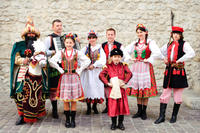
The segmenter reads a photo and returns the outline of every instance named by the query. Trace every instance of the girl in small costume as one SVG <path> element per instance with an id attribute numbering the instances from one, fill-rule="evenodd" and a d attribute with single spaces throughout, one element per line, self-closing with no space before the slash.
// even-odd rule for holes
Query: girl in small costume
<path id="1" fill-rule="evenodd" d="M 56 53 L 50 60 L 50 65 L 58 70 L 61 74 L 59 81 L 59 83 L 57 89 L 57 99 L 64 101 L 64 112 L 66 117 L 66 121 L 65 125 L 68 129 L 70 127 L 75 128 L 76 124 L 75 125 L 76 107 L 76 102 L 84 99 L 84 96 L 82 87 L 80 79 L 80 75 L 82 71 L 83 70 L 88 67 L 90 63 L 90 59 L 81 52 L 75 49 L 73 49 L 73 47 L 75 43 L 74 36 L 71 34 L 67 34 L 65 37 L 64 41 L 65 45 L 65 49 L 63 49 L 59 52 Z M 57 63 L 57 62 L 61 62 L 62 66 L 62 69 Z M 78 68 L 78 62 L 82 65 Z M 70 102 L 71 104 L 71 110 L 70 107 Z"/>

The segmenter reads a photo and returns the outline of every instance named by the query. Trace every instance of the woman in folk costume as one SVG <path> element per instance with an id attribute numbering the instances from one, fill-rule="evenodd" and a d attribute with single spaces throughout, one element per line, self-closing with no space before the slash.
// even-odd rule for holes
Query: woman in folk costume
<path id="1" fill-rule="evenodd" d="M 125 130 L 125 128 L 123 124 L 124 116 L 124 115 L 128 115 L 130 114 L 129 110 L 128 101 L 125 89 L 125 84 L 131 79 L 132 75 L 132 74 L 127 65 L 120 62 L 123 56 L 123 52 L 119 49 L 113 49 L 110 54 L 112 62 L 107 64 L 106 65 L 101 72 L 99 76 L 99 77 L 103 83 L 107 86 L 108 86 L 109 91 L 108 100 L 108 114 L 111 118 L 112 121 L 111 130 L 116 130 L 114 129 L 118 128 L 121 130 Z M 116 126 L 117 117 L 118 115 L 118 126 Z"/>
<path id="2" fill-rule="evenodd" d="M 164 89 L 161 96 L 160 97 L 160 114 L 159 118 L 155 121 L 155 125 L 165 121 L 165 114 L 166 108 L 171 96 L 171 92 L 173 89 L 174 103 L 174 104 L 172 116 L 170 120 L 170 123 L 175 123 L 177 118 L 177 116 L 180 106 L 182 102 L 182 95 L 184 88 L 188 87 L 188 84 L 185 70 L 184 66 L 185 64 L 184 62 L 190 59 L 195 56 L 195 52 L 187 41 L 186 43 L 183 39 L 183 34 L 184 30 L 180 27 L 172 26 L 171 39 L 172 37 L 173 41 L 166 44 L 161 48 L 162 55 L 162 59 L 163 59 L 165 64 L 166 64 L 163 87 Z"/>
<path id="3" fill-rule="evenodd" d="M 90 64 L 90 59 L 81 52 L 77 50 L 73 49 L 73 47 L 75 43 L 74 36 L 71 34 L 67 34 L 64 39 L 65 49 L 63 49 L 59 52 L 58 52 L 51 58 L 49 62 L 51 66 L 52 67 L 56 68 L 61 74 L 59 81 L 59 83 L 57 89 L 57 99 L 64 101 L 64 112 L 66 117 L 66 121 L 65 125 L 68 129 L 70 127 L 75 128 L 76 124 L 75 125 L 76 107 L 76 102 L 84 99 L 84 96 L 79 74 Z M 62 69 L 57 63 L 57 62 L 61 62 L 62 66 Z M 80 61 L 81 65 L 79 69 L 78 67 L 78 61 Z M 70 102 L 71 104 L 71 110 L 70 107 Z M 70 115 L 71 117 L 71 122 L 70 119 Z"/>
<path id="4" fill-rule="evenodd" d="M 136 32 L 138 37 L 138 40 L 131 43 L 131 44 L 127 46 L 125 50 L 130 56 L 130 63 L 132 63 L 132 65 L 130 65 L 130 69 L 133 74 L 133 76 L 131 80 L 130 80 L 128 84 L 129 88 L 127 90 L 128 95 L 129 95 L 137 97 L 137 102 L 138 110 L 136 114 L 132 116 L 132 118 L 136 118 L 141 117 L 142 121 L 147 119 L 146 110 L 148 102 L 149 97 L 155 97 L 157 94 L 157 89 L 156 82 L 153 69 L 153 65 L 155 58 L 158 58 L 161 54 L 159 47 L 157 46 L 155 41 L 150 39 L 148 39 L 148 32 L 146 28 L 143 24 L 138 24 L 136 28 Z"/>
<path id="5" fill-rule="evenodd" d="M 31 63 L 34 67 L 39 64 L 38 61 L 34 60 L 32 57 L 36 58 L 36 54 L 35 47 L 33 47 L 33 43 L 40 37 L 40 33 L 39 31 L 35 29 L 33 21 L 31 18 L 28 18 L 25 29 L 22 33 L 22 39 L 24 39 L 24 41 L 17 42 L 13 45 L 12 54 L 11 52 L 10 79 L 10 88 L 11 92 L 10 95 L 12 99 L 13 97 L 16 103 L 19 117 L 17 121 L 16 120 L 16 125 L 20 125 L 26 123 L 31 123 L 36 122 L 38 118 L 43 116 L 46 114 L 45 107 L 45 96 L 48 92 L 44 86 L 44 79 L 42 75 L 41 68 L 37 66 L 39 69 L 36 74 L 31 72 L 30 73 Z M 44 53 L 43 51 L 43 55 L 45 55 Z M 45 50 L 45 46 L 44 49 L 42 50 Z"/>
<path id="6" fill-rule="evenodd" d="M 99 73 L 101 72 L 102 68 L 106 63 L 106 56 L 101 46 L 102 45 L 96 44 L 97 38 L 97 36 L 95 32 L 91 30 L 88 36 L 89 44 L 80 51 L 83 53 L 85 53 L 86 56 L 90 58 L 91 62 L 87 69 L 84 70 L 81 75 L 81 80 L 84 91 L 85 100 L 87 103 L 87 110 L 86 114 L 88 115 L 91 114 L 91 103 L 93 103 L 92 109 L 93 109 L 95 114 L 98 114 L 97 105 L 97 103 L 103 103 L 104 99 L 104 85 L 99 79 Z"/>

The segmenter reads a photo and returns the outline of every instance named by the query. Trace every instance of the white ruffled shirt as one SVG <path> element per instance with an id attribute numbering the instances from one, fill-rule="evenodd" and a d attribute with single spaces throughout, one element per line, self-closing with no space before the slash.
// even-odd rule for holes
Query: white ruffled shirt
<path id="1" fill-rule="evenodd" d="M 185 53 L 181 58 L 176 61 L 180 61 L 178 62 L 184 62 L 194 57 L 195 55 L 195 53 L 193 49 L 188 42 L 185 42 L 183 48 L 183 50 Z M 160 49 L 162 54 L 163 55 L 159 57 L 162 59 L 163 59 L 167 57 L 167 45 L 169 44 L 167 44 L 163 45 Z M 172 47 L 172 51 L 170 56 L 171 60 L 173 60 L 174 50 L 175 45 L 173 46 Z"/>
<path id="2" fill-rule="evenodd" d="M 153 64 L 155 59 L 157 59 L 161 57 L 161 53 L 159 48 L 154 40 L 148 39 L 147 38 L 147 43 L 149 43 L 149 48 L 151 52 L 151 54 L 149 58 L 148 57 L 147 62 L 151 63 L 152 64 Z M 133 42 L 125 48 L 125 51 L 128 55 L 125 61 L 125 62 L 129 62 L 130 61 L 132 57 L 131 58 L 131 54 L 133 54 L 135 49 L 135 45 L 137 41 L 135 41 Z"/>

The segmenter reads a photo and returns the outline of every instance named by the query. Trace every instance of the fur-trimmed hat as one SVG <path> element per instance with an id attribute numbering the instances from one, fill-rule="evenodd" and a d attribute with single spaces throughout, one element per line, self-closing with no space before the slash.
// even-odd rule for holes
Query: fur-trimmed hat
<path id="1" fill-rule="evenodd" d="M 123 57 L 123 53 L 122 50 L 121 50 L 117 48 L 113 49 L 110 53 L 110 57 L 112 57 L 114 55 L 121 55 L 119 56 Z"/>
<path id="2" fill-rule="evenodd" d="M 28 17 L 27 22 L 25 26 L 25 28 L 21 35 L 22 39 L 25 39 L 25 35 L 29 33 L 31 33 L 35 34 L 38 39 L 40 36 L 40 34 L 39 30 L 35 29 L 33 21 L 31 17 Z"/>

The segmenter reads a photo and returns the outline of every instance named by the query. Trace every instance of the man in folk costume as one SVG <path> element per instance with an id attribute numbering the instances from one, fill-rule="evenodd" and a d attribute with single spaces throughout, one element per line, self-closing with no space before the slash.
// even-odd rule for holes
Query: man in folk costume
<path id="1" fill-rule="evenodd" d="M 32 19 L 30 18 L 29 17 L 24 30 L 21 36 L 24 41 L 16 42 L 13 46 L 12 52 L 11 55 L 10 84 L 10 95 L 12 99 L 13 97 L 15 101 L 17 106 L 19 117 L 17 121 L 16 120 L 16 125 L 18 125 L 22 124 L 26 122 L 34 122 L 38 119 L 35 118 L 45 115 L 45 101 L 40 99 L 39 98 L 37 103 L 36 99 L 32 98 L 30 103 L 30 96 L 32 93 L 29 91 L 35 91 L 27 87 L 28 82 L 29 81 L 25 80 L 25 76 L 27 76 L 27 72 L 30 60 L 30 57 L 33 55 L 34 51 L 33 42 L 37 40 L 40 36 L 40 32 L 34 28 L 34 24 Z M 37 97 L 38 94 L 34 94 L 33 93 L 33 97 Z M 34 105 L 33 107 L 33 102 L 35 102 Z M 30 77 L 30 81 L 32 80 Z M 41 81 L 42 80 L 38 81 L 41 82 Z"/>
<path id="2" fill-rule="evenodd" d="M 52 117 L 56 119 L 58 119 L 59 116 L 58 115 L 57 107 L 56 92 L 58 84 L 59 78 L 60 78 L 60 74 L 57 70 L 53 68 L 48 65 L 48 85 L 50 92 L 50 98 L 52 106 Z M 53 38 L 58 38 L 58 41 L 60 41 L 62 49 L 63 47 L 64 49 L 64 44 L 61 38 L 62 28 L 62 24 L 61 20 L 57 19 L 54 19 L 52 23 L 52 27 L 53 33 L 49 35 L 48 36 L 45 40 L 45 44 L 47 49 L 47 55 L 48 57 L 52 57 L 56 52 L 56 48 L 55 43 L 56 45 L 56 39 Z"/>
<path id="3" fill-rule="evenodd" d="M 158 119 L 153 123 L 158 124 L 165 121 L 165 113 L 167 105 L 170 100 L 171 94 L 172 89 L 173 91 L 174 101 L 174 105 L 171 120 L 170 118 L 170 123 L 175 123 L 177 118 L 177 116 L 180 106 L 182 102 L 182 95 L 184 88 L 188 87 L 188 84 L 185 70 L 184 65 L 185 67 L 185 62 L 195 56 L 195 52 L 187 41 L 186 43 L 183 39 L 183 34 L 184 30 L 180 27 L 172 26 L 172 31 L 171 36 L 173 40 L 173 41 L 166 44 L 161 48 L 162 58 L 163 60 L 164 58 L 164 62 L 166 65 L 166 69 L 164 73 L 164 82 L 163 87 L 164 89 L 161 96 L 160 97 L 160 115 Z"/>
<path id="4" fill-rule="evenodd" d="M 110 53 L 113 49 L 117 48 L 122 50 L 123 52 L 124 48 L 121 43 L 120 43 L 116 41 L 115 42 L 116 33 L 115 29 L 111 28 L 110 28 L 106 30 L 106 36 L 108 41 L 104 42 L 102 45 L 102 47 L 106 55 L 107 63 L 110 62 Z M 103 111 L 102 113 L 107 113 L 108 111 L 108 89 L 105 85 L 105 91 L 106 103 L 106 107 Z"/>
<path id="5" fill-rule="evenodd" d="M 111 63 L 106 64 L 106 65 L 101 72 L 99 76 L 100 80 L 107 86 L 108 86 L 109 93 L 108 96 L 108 114 L 111 118 L 112 121 L 111 130 L 116 130 L 114 129 L 118 128 L 121 130 L 125 130 L 125 128 L 123 124 L 124 116 L 125 115 L 129 115 L 130 113 L 128 103 L 128 101 L 125 89 L 126 89 L 125 84 L 131 79 L 132 75 L 132 74 L 127 64 L 124 64 L 120 62 L 123 56 L 123 52 L 119 49 L 113 49 L 111 52 L 110 57 L 111 55 Z M 117 117 L 118 115 L 118 126 L 116 126 Z M 109 80 L 108 78 L 109 76 Z"/>

